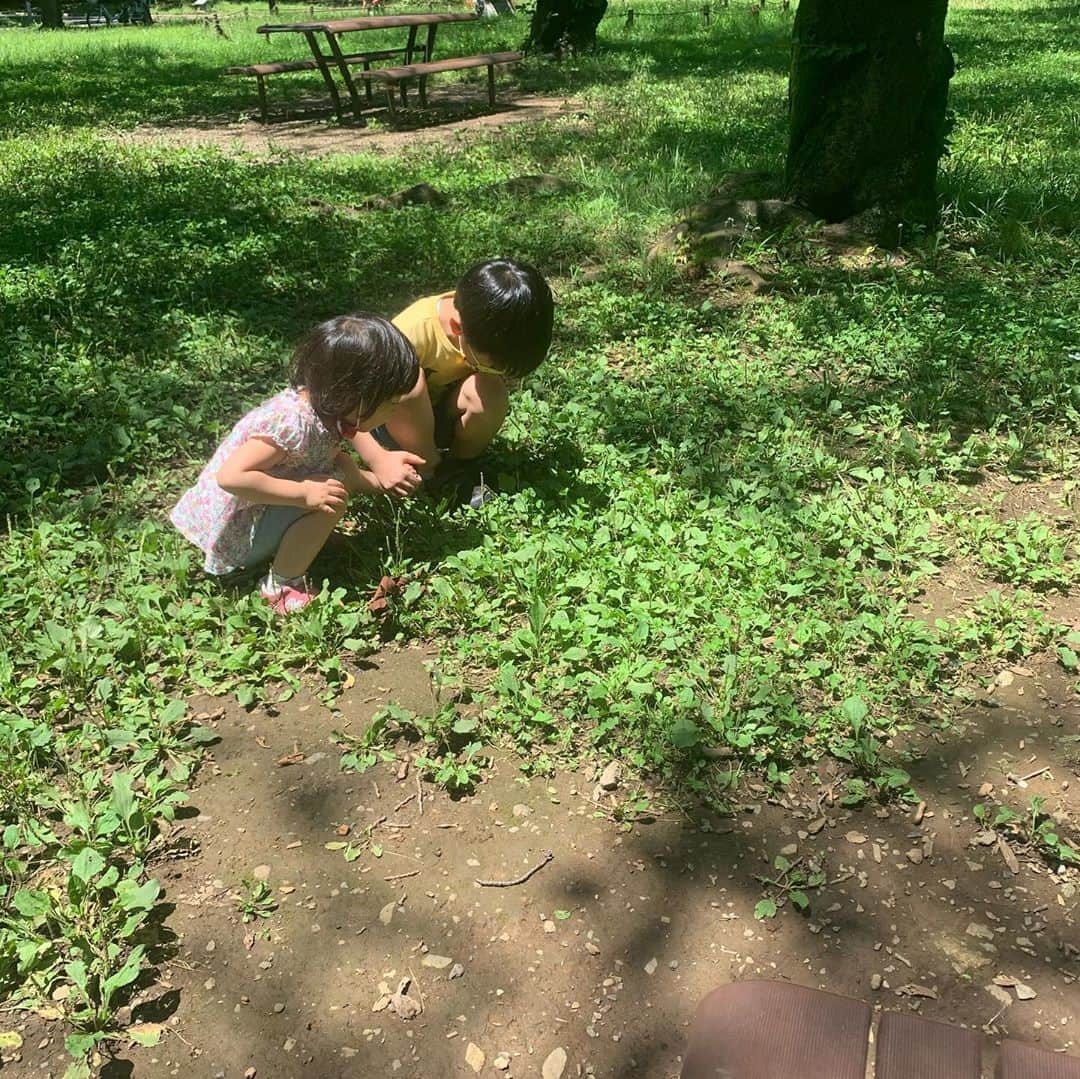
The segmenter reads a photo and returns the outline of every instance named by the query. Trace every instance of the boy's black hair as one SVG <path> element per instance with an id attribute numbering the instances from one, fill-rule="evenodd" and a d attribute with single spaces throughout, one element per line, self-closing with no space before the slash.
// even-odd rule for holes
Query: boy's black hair
<path id="1" fill-rule="evenodd" d="M 541 273 L 532 265 L 510 259 L 495 259 L 476 264 L 461 277 L 455 292 L 455 304 L 460 318 L 463 336 L 470 347 L 487 355 L 493 364 L 511 377 L 521 377 L 536 369 L 546 356 L 551 344 L 554 314 L 554 302 L 550 288 Z"/>
<path id="2" fill-rule="evenodd" d="M 383 403 L 412 391 L 419 376 L 419 363 L 411 343 L 395 326 L 383 318 L 362 312 L 326 320 L 313 328 L 295 349 L 290 372 L 292 387 L 307 389 L 314 412 L 329 426 L 359 407 L 359 420 L 368 419 Z"/>

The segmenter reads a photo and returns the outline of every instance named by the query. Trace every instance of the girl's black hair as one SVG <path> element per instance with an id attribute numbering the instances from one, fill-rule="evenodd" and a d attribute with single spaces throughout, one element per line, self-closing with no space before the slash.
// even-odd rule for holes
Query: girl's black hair
<path id="1" fill-rule="evenodd" d="M 522 377 L 535 369 L 547 355 L 552 339 L 554 312 L 554 303 L 551 290 L 540 271 L 530 264 L 510 259 L 496 259 L 475 264 L 460 279 L 455 292 L 455 303 L 461 322 L 463 337 L 472 348 L 487 355 L 496 366 L 512 377 Z"/>
<path id="2" fill-rule="evenodd" d="M 419 363 L 411 343 L 392 323 L 375 315 L 360 312 L 324 321 L 310 331 L 294 351 L 289 380 L 293 387 L 306 389 L 315 413 L 329 426 L 359 408 L 359 420 L 368 419 L 384 402 L 404 395 L 414 388 L 419 376 Z"/>

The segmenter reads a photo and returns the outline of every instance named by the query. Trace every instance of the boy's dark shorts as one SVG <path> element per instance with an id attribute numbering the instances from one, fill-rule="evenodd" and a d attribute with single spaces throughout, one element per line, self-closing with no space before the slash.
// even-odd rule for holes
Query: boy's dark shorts
<path id="1" fill-rule="evenodd" d="M 452 403 L 456 398 L 461 382 L 456 382 L 448 386 L 437 404 L 433 406 L 433 414 L 435 423 L 434 436 L 436 448 L 442 451 L 448 450 L 452 442 L 458 418 Z M 385 424 L 371 430 L 372 435 L 384 449 L 395 451 L 402 449 L 386 429 Z"/>

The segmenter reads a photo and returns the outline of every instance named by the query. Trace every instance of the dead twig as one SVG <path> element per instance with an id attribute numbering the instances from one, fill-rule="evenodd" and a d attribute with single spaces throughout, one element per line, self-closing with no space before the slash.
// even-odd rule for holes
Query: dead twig
<path id="1" fill-rule="evenodd" d="M 418 812 L 419 816 L 423 816 L 423 795 L 420 775 L 420 771 L 416 770 L 415 774 L 417 790 Z"/>
<path id="2" fill-rule="evenodd" d="M 411 794 L 404 799 L 394 807 L 394 812 L 398 812 L 414 798 L 417 796 L 415 794 Z"/>
<path id="3" fill-rule="evenodd" d="M 545 852 L 540 861 L 518 878 L 505 881 L 476 879 L 475 883 L 483 887 L 513 887 L 524 883 L 555 858 L 551 850 Z"/>
<path id="4" fill-rule="evenodd" d="M 413 877 L 418 875 L 421 871 L 419 868 L 408 872 L 384 877 L 384 881 L 389 882 L 393 882 L 399 880 Z"/>

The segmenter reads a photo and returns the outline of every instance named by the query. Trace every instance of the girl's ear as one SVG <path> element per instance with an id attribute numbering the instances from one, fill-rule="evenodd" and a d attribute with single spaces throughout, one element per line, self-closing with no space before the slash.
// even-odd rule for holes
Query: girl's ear
<path id="1" fill-rule="evenodd" d="M 449 323 L 451 331 L 454 335 L 460 337 L 462 334 L 462 325 L 455 309 L 455 312 L 449 316 Z"/>

